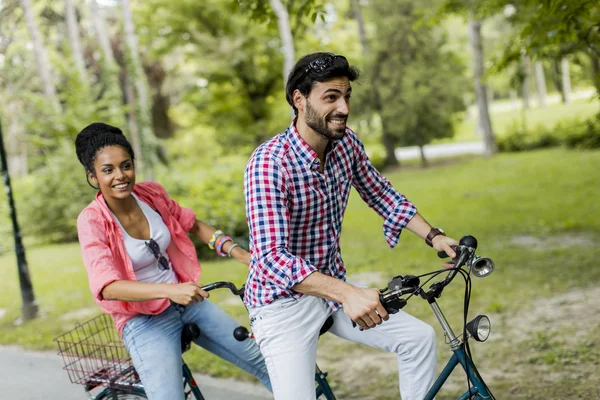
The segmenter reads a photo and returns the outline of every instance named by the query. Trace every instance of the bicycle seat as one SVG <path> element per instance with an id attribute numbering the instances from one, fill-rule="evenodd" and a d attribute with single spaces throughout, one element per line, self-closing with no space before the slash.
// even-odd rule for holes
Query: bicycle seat
<path id="1" fill-rule="evenodd" d="M 200 329 L 197 324 L 193 323 L 188 323 L 183 326 L 181 337 L 181 348 L 183 353 L 189 350 L 193 341 L 199 337 L 200 333 Z"/>
<path id="2" fill-rule="evenodd" d="M 320 336 L 327 332 L 332 326 L 334 322 L 332 315 L 331 317 L 330 315 L 324 323 L 320 330 L 319 335 Z"/>

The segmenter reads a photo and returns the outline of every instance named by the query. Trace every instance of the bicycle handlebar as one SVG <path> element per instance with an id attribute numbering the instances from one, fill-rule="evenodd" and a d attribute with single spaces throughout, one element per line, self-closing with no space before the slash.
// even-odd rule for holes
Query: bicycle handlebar
<path id="1" fill-rule="evenodd" d="M 420 284 L 420 278 L 410 275 L 394 277 L 390 280 L 386 289 L 381 289 L 380 301 L 389 313 L 394 313 L 407 304 L 407 299 L 400 297 L 406 295 L 417 295 L 429 301 L 440 296 L 443 290 L 454 278 L 458 273 L 461 268 L 465 265 L 469 266 L 469 274 L 474 270 L 482 269 L 488 266 L 493 270 L 493 262 L 489 259 L 483 259 L 476 256 L 475 251 L 478 245 L 477 240 L 472 236 L 468 235 L 461 238 L 459 245 L 452 246 L 453 250 L 458 254 L 452 262 L 454 265 L 444 279 L 431 284 L 428 290 L 425 292 Z M 446 258 L 449 256 L 443 251 L 438 253 L 439 258 Z M 476 273 L 476 276 L 485 276 L 485 275 Z M 487 275 L 491 272 L 487 270 Z"/>
<path id="2" fill-rule="evenodd" d="M 245 284 L 238 289 L 234 283 L 225 281 L 219 281 L 217 282 L 211 283 L 201 287 L 201 289 L 208 292 L 215 289 L 224 288 L 228 288 L 234 295 L 238 296 L 243 297 L 244 292 L 245 288 Z"/>

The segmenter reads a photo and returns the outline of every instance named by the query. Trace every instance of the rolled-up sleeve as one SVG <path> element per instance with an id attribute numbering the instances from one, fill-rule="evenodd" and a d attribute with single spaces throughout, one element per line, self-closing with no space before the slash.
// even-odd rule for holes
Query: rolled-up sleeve
<path id="1" fill-rule="evenodd" d="M 352 184 L 357 190 L 362 199 L 379 215 L 384 219 L 383 226 L 383 232 L 390 247 L 394 247 L 398 244 L 400 235 L 403 229 L 417 212 L 416 206 L 409 201 L 403 194 L 399 193 L 387 179 L 381 175 L 379 171 L 373 166 L 368 157 L 361 142 L 357 140 L 355 146 L 356 155 L 353 173 Z"/>
<path id="2" fill-rule="evenodd" d="M 102 291 L 106 286 L 115 281 L 129 279 L 125 276 L 123 276 L 115 266 L 113 252 L 108 244 L 102 218 L 92 210 L 84 210 L 79 216 L 77 220 L 78 236 L 82 254 L 83 262 L 88 274 L 89 286 L 96 302 L 107 312 L 116 311 L 120 310 L 119 302 L 113 302 L 105 300 L 102 295 Z"/>
<path id="3" fill-rule="evenodd" d="M 250 231 L 252 258 L 255 259 L 257 271 L 269 284 L 288 289 L 301 282 L 318 268 L 306 260 L 291 253 L 288 246 L 290 223 L 290 215 L 286 190 L 286 173 L 276 161 L 264 156 L 256 156 L 251 159 L 245 172 L 245 184 L 246 212 Z"/>

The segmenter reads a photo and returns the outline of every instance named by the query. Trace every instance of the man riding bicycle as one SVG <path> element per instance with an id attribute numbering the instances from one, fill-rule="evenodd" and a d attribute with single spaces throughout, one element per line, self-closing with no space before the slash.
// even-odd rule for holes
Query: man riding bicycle
<path id="1" fill-rule="evenodd" d="M 250 233 L 251 264 L 244 298 L 250 314 L 253 331 L 267 365 L 275 397 L 279 400 L 315 399 L 314 372 L 319 330 L 330 315 L 335 320 L 330 332 L 340 337 L 396 353 L 398 357 L 401 395 L 403 399 L 421 400 L 434 381 L 436 366 L 435 333 L 430 326 L 403 311 L 390 316 L 380 302 L 378 289 L 359 287 L 346 282 L 346 272 L 339 245 L 343 217 L 351 187 L 355 187 L 363 200 L 384 219 L 383 231 L 390 248 L 397 245 L 401 231 L 405 228 L 424 239 L 431 247 L 455 257 L 451 245 L 457 244 L 456 240 L 448 237 L 439 229 L 431 227 L 417 212 L 416 207 L 394 188 L 371 164 L 359 139 L 346 125 L 352 88 L 350 83 L 358 78 L 358 71 L 348 63 L 345 57 L 328 53 L 314 53 L 301 58 L 290 72 L 286 86 L 286 99 L 297 115 L 286 131 L 261 145 L 250 158 L 245 173 L 246 210 Z"/>

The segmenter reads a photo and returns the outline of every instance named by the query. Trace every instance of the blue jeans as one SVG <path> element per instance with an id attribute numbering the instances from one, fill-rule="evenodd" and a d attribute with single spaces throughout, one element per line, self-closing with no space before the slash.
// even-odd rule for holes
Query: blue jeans
<path id="1" fill-rule="evenodd" d="M 172 304 L 160 315 L 139 315 L 127 322 L 123 330 L 123 339 L 150 400 L 165 400 L 184 399 L 182 379 L 181 332 L 185 323 L 196 323 L 202 333 L 194 343 L 254 375 L 271 391 L 271 386 L 264 360 L 254 340 L 239 342 L 233 337 L 233 331 L 240 324 L 209 300 L 205 300 L 185 306 Z"/>

